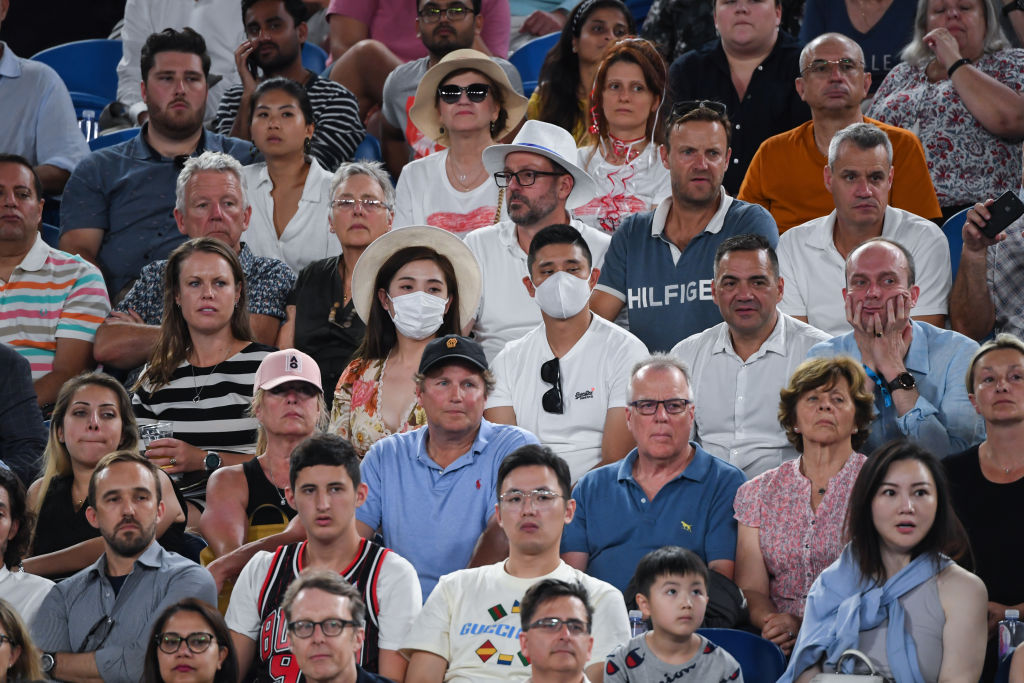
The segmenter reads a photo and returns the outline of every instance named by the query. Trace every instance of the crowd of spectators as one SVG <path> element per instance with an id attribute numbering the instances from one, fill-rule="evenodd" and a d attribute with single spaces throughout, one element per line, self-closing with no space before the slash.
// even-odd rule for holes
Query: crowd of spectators
<path id="1" fill-rule="evenodd" d="M 854 648 L 880 674 L 897 681 L 990 680 L 1001 663 L 1024 683 L 1024 655 L 997 655 L 998 622 L 1024 605 L 1024 557 L 1007 533 L 1024 485 L 1024 217 L 1001 213 L 1024 198 L 1024 48 L 1024 0 L 201 0 L 195 3 L 124 1 L 117 97 L 102 120 L 136 124 L 121 142 L 89 150 L 94 131 L 57 71 L 0 47 L 0 505 L 0 680 L 382 682 L 736 680 L 753 674 L 698 627 L 742 628 L 777 646 L 787 661 L 780 682 L 853 671 L 843 652 Z M 537 73 L 521 73 L 505 58 L 539 35 L 551 46 Z M 23 12 L 0 0 L 0 36 L 29 23 Z M 327 68 L 310 70 L 306 42 L 327 48 Z M 638 635 L 634 608 L 651 630 Z"/>

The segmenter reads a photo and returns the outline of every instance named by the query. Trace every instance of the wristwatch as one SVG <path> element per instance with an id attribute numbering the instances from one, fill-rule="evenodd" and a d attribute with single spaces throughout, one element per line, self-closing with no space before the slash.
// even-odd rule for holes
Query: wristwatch
<path id="1" fill-rule="evenodd" d="M 206 471 L 210 472 L 214 471 L 220 467 L 222 463 L 222 457 L 215 451 L 208 451 L 204 461 Z"/>
<path id="2" fill-rule="evenodd" d="M 46 652 L 41 655 L 41 669 L 43 674 L 50 674 L 55 667 L 56 661 L 56 653 Z"/>
<path id="3" fill-rule="evenodd" d="M 1002 7 L 1002 11 L 1003 15 L 1008 17 L 1011 12 L 1016 11 L 1024 11 L 1024 0 L 1013 0 Z"/>
<path id="4" fill-rule="evenodd" d="M 916 381 L 913 375 L 909 372 L 903 372 L 898 375 L 891 381 L 887 383 L 887 387 L 890 392 L 898 390 L 911 390 L 916 388 Z"/>

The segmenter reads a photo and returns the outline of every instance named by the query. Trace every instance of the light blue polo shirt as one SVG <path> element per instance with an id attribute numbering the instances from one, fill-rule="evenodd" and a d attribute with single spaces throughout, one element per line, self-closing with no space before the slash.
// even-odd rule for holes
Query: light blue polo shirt
<path id="1" fill-rule="evenodd" d="M 564 530 L 560 552 L 586 552 L 589 556 L 587 573 L 625 591 L 640 559 L 649 552 L 666 545 L 675 545 L 691 549 L 707 563 L 716 560 L 735 560 L 737 526 L 733 514 L 733 502 L 737 489 L 747 480 L 740 469 L 710 454 L 691 440 L 690 444 L 695 450 L 693 460 L 677 477 L 665 484 L 651 501 L 631 473 L 639 452 L 635 449 L 622 461 L 606 465 L 589 472 L 580 479 L 572 493 L 577 505 L 574 519 Z"/>
<path id="2" fill-rule="evenodd" d="M 523 445 L 540 443 L 532 433 L 515 426 L 494 424 L 483 419 L 472 449 L 443 470 L 427 453 L 426 448 L 429 426 L 381 439 L 370 448 L 361 465 L 361 476 L 369 489 L 366 501 L 356 512 L 356 519 L 382 532 L 384 545 L 411 562 L 419 575 L 423 598 L 427 598 L 441 576 L 467 566 L 477 540 L 494 512 L 498 469 L 505 456 Z"/>

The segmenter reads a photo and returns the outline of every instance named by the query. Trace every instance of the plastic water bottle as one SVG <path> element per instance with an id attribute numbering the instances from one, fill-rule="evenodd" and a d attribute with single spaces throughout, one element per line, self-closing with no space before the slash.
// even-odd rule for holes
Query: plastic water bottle
<path id="1" fill-rule="evenodd" d="M 79 122 L 79 126 L 88 142 L 98 137 L 99 131 L 98 123 L 96 120 L 96 111 L 87 109 L 82 111 L 82 118 Z"/>
<path id="2" fill-rule="evenodd" d="M 631 638 L 645 633 L 648 630 L 646 622 L 644 619 L 640 610 L 630 610 L 628 614 L 630 625 Z"/>
<path id="3" fill-rule="evenodd" d="M 1024 641 L 1024 626 L 1019 619 L 1019 611 L 1014 609 L 1007 609 L 1004 614 L 1005 618 L 998 623 L 998 633 L 999 637 L 998 648 L 999 659 L 1001 659 L 1014 647 Z"/>

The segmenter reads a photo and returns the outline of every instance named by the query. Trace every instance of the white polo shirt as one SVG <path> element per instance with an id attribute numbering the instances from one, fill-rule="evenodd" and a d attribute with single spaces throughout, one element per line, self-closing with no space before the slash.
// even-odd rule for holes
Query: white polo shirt
<path id="1" fill-rule="evenodd" d="M 778 308 L 791 316 L 807 316 L 809 323 L 835 337 L 852 330 L 846 319 L 842 291 L 845 286 L 845 260 L 836 249 L 833 239 L 836 215 L 834 211 L 828 215 L 807 222 L 783 233 L 779 240 L 778 253 L 781 274 L 785 282 L 784 296 Z M 948 243 L 942 231 L 932 222 L 904 210 L 888 206 L 883 221 L 882 236 L 900 243 L 911 253 L 915 262 L 917 284 L 920 288 L 920 297 L 912 312 L 914 316 L 947 314 L 952 279 Z"/>
<path id="2" fill-rule="evenodd" d="M 805 359 L 810 348 L 819 342 L 830 339 L 831 335 L 780 313 L 774 330 L 757 351 L 744 361 L 736 354 L 725 322 L 689 337 L 676 345 L 670 353 L 687 364 L 691 374 L 691 387 L 695 404 L 695 424 L 697 440 L 705 450 L 743 470 L 748 479 L 798 456 L 778 421 L 780 390 L 786 386 L 793 371 Z"/>
<path id="3" fill-rule="evenodd" d="M 522 279 L 529 276 L 527 265 L 527 254 L 519 245 L 514 221 L 508 220 L 471 231 L 465 238 L 465 243 L 477 259 L 482 273 L 482 290 L 474 331 L 475 338 L 482 346 L 489 361 L 494 359 L 507 342 L 521 337 L 542 322 L 540 309 L 525 288 Z M 592 253 L 593 267 L 601 268 L 611 237 L 573 218 L 568 223 L 582 234 Z"/>
<path id="4" fill-rule="evenodd" d="M 553 387 L 540 378 L 541 365 L 555 357 L 549 346 L 543 323 L 521 338 L 508 343 L 490 364 L 497 383 L 487 400 L 487 408 L 511 406 L 515 412 L 517 425 L 535 434 L 541 442 L 567 461 L 573 483 L 600 462 L 602 441 L 608 409 L 626 406 L 627 390 L 632 366 L 648 355 L 647 348 L 637 337 L 594 313 L 587 331 L 559 361 L 563 406 L 563 414 L 548 413 L 543 409 L 541 396 Z"/>

